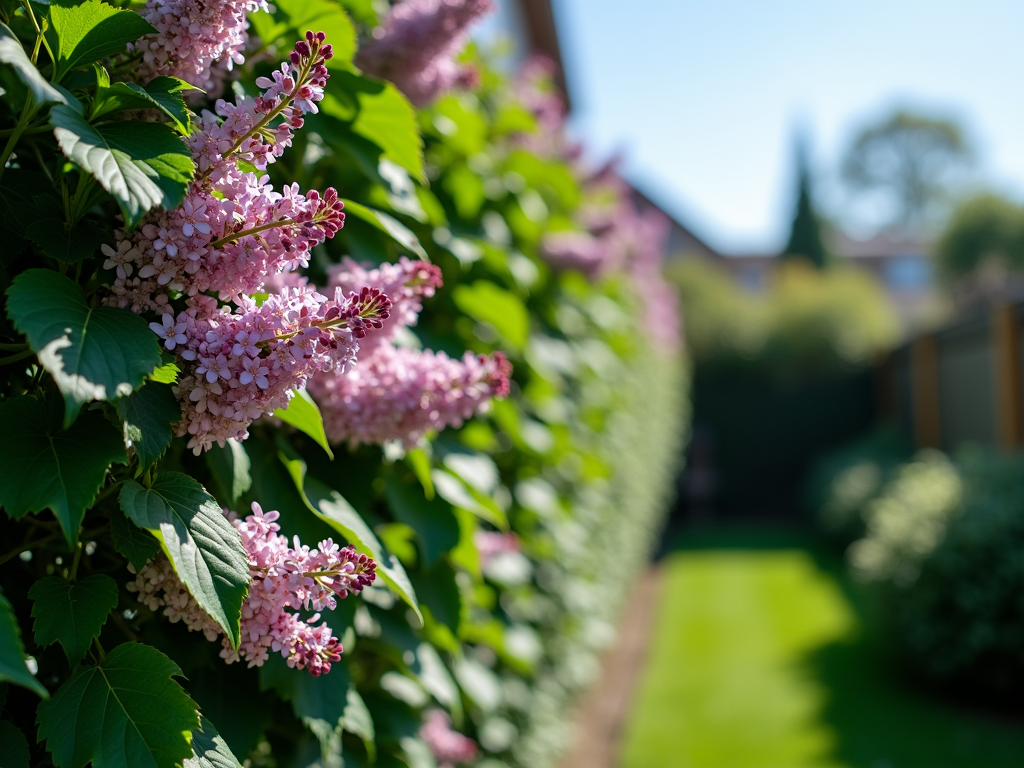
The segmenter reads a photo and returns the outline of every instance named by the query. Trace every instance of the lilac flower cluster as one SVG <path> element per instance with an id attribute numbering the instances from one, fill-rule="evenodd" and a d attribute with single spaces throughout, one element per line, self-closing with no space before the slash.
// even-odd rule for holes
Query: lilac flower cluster
<path id="1" fill-rule="evenodd" d="M 479 78 L 475 68 L 457 62 L 456 58 L 467 43 L 469 27 L 496 8 L 492 0 L 403 0 L 391 7 L 381 26 L 374 30 L 372 39 L 360 47 L 355 63 L 368 73 L 391 81 L 417 106 L 426 106 L 444 92 L 457 87 L 472 88 Z"/>
<path id="2" fill-rule="evenodd" d="M 198 131 L 188 138 L 199 173 L 179 209 L 150 213 L 132 235 L 121 230 L 116 249 L 104 245 L 105 267 L 116 271 L 112 303 L 139 312 L 150 310 L 164 311 L 168 290 L 194 295 L 215 290 L 223 301 L 259 290 L 269 275 L 307 265 L 310 249 L 336 233 L 344 224 L 342 205 L 334 189 L 302 195 L 295 183 L 276 193 L 262 172 L 291 145 L 293 131 L 303 126 L 303 113 L 315 112 L 329 74 L 323 62 L 332 57 L 331 45 L 324 45 L 324 35 L 309 33 L 271 78 L 259 78 L 256 83 L 265 90 L 259 97 L 237 97 L 233 105 L 219 99 L 215 114 L 204 110 Z M 239 163 L 256 168 L 256 172 L 240 170 Z"/>
<path id="3" fill-rule="evenodd" d="M 252 583 L 241 610 L 241 640 L 238 650 L 233 649 L 225 636 L 220 656 L 229 664 L 244 660 L 249 667 L 262 666 L 272 652 L 281 654 L 292 668 L 305 669 L 315 676 L 328 672 L 332 663 L 340 659 L 343 648 L 326 623 L 316 626 L 322 610 L 334 610 L 338 600 L 359 592 L 374 581 L 377 567 L 373 560 L 349 547 L 341 548 L 330 539 L 320 542 L 315 550 L 300 544 L 296 536 L 293 547 L 279 532 L 278 511 L 263 512 L 259 504 L 253 502 L 252 513 L 243 520 L 233 513 L 225 512 L 240 535 L 246 551 Z M 201 631 L 211 643 L 223 634 L 221 627 L 203 611 L 175 573 L 169 561 L 162 555 L 143 566 L 127 589 L 137 594 L 140 601 L 152 610 L 162 609 L 171 622 L 182 621 L 190 631 Z M 319 612 L 304 621 L 296 612 L 303 609 Z"/>
<path id="4" fill-rule="evenodd" d="M 242 51 L 246 41 L 247 13 L 268 8 L 266 0 L 148 0 L 140 14 L 156 29 L 156 33 L 141 38 L 135 45 L 143 54 L 140 77 L 144 82 L 161 75 L 178 77 L 210 93 L 219 88 L 223 71 L 243 62 Z M 221 61 L 221 67 L 212 66 Z"/>
<path id="5" fill-rule="evenodd" d="M 457 764 L 469 763 L 476 759 L 478 750 L 476 742 L 468 737 L 452 729 L 449 716 L 441 710 L 435 709 L 427 712 L 418 734 L 428 746 L 441 768 L 452 768 Z"/>
<path id="6" fill-rule="evenodd" d="M 376 333 L 360 351 L 359 367 L 314 376 L 307 387 L 321 409 L 327 435 L 332 442 L 347 442 L 351 445 L 399 441 L 408 446 L 415 445 L 427 430 L 458 426 L 485 408 L 493 397 L 503 397 L 508 393 L 511 367 L 501 352 L 490 357 L 468 353 L 459 361 L 441 352 L 403 348 L 392 343 L 398 330 L 416 322 L 423 297 L 430 297 L 440 282 L 440 271 L 431 264 L 403 259 L 397 264 L 387 264 L 370 271 L 349 260 L 331 271 L 329 284 L 337 291 L 364 284 L 379 289 L 389 296 L 394 304 L 382 331 Z"/>
<path id="7" fill-rule="evenodd" d="M 150 213 L 133 233 L 119 232 L 116 247 L 104 246 L 105 267 L 115 273 L 107 303 L 140 313 L 155 311 L 162 319 L 149 325 L 177 357 L 183 373 L 174 390 L 183 407 L 176 434 L 190 436 L 189 447 L 197 454 L 228 438 L 246 439 L 250 422 L 287 404 L 291 396 L 315 371 L 347 370 L 354 361 L 359 339 L 369 330 L 381 328 L 390 311 L 390 300 L 379 291 L 357 286 L 325 296 L 297 281 L 281 279 L 281 275 L 308 264 L 309 251 L 344 226 L 344 213 L 336 191 L 300 193 L 295 183 L 275 192 L 262 172 L 291 145 L 293 131 L 302 127 L 304 113 L 315 112 L 329 74 L 324 63 L 333 55 L 323 33 L 308 33 L 273 76 L 256 80 L 264 92 L 256 97 L 238 97 L 232 105 L 218 100 L 215 113 L 203 112 L 199 130 L 188 139 L 199 172 L 180 208 Z M 269 284 L 283 286 L 259 304 L 248 297 Z M 183 297 L 185 308 L 176 310 L 171 302 Z M 232 301 L 237 310 L 219 304 Z"/>
<path id="8" fill-rule="evenodd" d="M 371 288 L 345 296 L 338 288 L 332 300 L 304 286 L 272 294 L 261 304 L 241 296 L 238 314 L 224 309 L 201 310 L 203 296 L 173 320 L 164 314 L 162 324 L 151 323 L 152 328 L 188 367 L 174 388 L 182 406 L 182 419 L 177 426 L 177 436 L 190 435 L 188 446 L 197 454 L 230 437 L 245 440 L 250 422 L 287 405 L 295 389 L 302 387 L 315 372 L 347 371 L 354 362 L 359 340 L 370 328 L 380 328 L 389 313 L 390 301 L 383 293 Z"/>

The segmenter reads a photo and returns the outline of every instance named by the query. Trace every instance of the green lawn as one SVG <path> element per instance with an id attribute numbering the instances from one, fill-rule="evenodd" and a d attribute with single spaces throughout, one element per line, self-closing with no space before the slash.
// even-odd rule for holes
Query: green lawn
<path id="1" fill-rule="evenodd" d="M 646 670 L 636 695 L 624 745 L 622 768 L 1022 768 L 1024 764 L 1024 729 L 957 710 L 918 694 L 890 679 L 864 639 L 862 610 L 850 600 L 839 567 L 825 567 L 806 549 L 776 538 L 724 536 L 712 541 L 693 542 L 666 558 L 660 608 Z"/>

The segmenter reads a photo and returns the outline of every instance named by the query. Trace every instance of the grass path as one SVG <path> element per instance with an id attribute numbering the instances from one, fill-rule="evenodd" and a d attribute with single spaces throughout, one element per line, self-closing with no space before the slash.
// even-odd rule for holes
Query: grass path
<path id="1" fill-rule="evenodd" d="M 656 631 L 626 732 L 621 768 L 1017 768 L 1024 766 L 1024 730 L 958 711 L 907 690 L 887 678 L 863 638 L 862 616 L 834 572 L 824 569 L 805 549 L 793 547 L 724 547 L 714 546 L 677 551 L 666 558 Z"/>

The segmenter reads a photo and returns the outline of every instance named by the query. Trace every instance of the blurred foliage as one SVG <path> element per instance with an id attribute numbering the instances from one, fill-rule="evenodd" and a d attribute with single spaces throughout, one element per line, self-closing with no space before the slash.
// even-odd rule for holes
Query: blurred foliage
<path id="1" fill-rule="evenodd" d="M 880 431 L 823 461 L 811 487 L 828 488 L 819 498 L 818 516 L 825 533 L 834 534 L 836 521 L 852 530 L 861 516 L 865 533 L 846 551 L 851 570 L 858 579 L 875 584 L 886 610 L 883 643 L 898 656 L 901 668 L 915 674 L 924 684 L 978 697 L 992 704 L 1020 708 L 1018 693 L 1024 681 L 1024 509 L 1024 454 L 1006 455 L 990 449 L 966 448 L 952 460 L 938 451 L 924 451 L 895 470 L 890 463 L 901 447 L 895 437 Z M 829 482 L 824 477 L 830 466 L 833 474 Z"/>
<path id="2" fill-rule="evenodd" d="M 955 279 L 986 269 L 1004 271 L 1024 271 L 1024 207 L 996 194 L 985 193 L 966 200 L 957 206 L 935 246 L 935 256 L 941 272 L 946 279 Z"/>
<path id="3" fill-rule="evenodd" d="M 884 228 L 906 235 L 924 234 L 948 200 L 951 189 L 959 174 L 970 165 L 973 153 L 962 128 L 956 121 L 898 110 L 889 116 L 860 130 L 842 160 L 842 178 L 856 195 L 876 203 L 881 202 L 893 214 L 880 223 Z"/>
<path id="4" fill-rule="evenodd" d="M 912 461 L 900 467 L 878 497 L 869 501 L 864 509 L 865 535 L 850 546 L 847 554 L 854 573 L 864 581 L 889 581 L 902 587 L 913 583 L 919 576 L 921 562 L 930 556 L 943 538 L 948 520 L 958 508 L 962 491 L 959 475 L 950 460 L 940 451 L 927 450 L 919 452 Z"/>
<path id="5" fill-rule="evenodd" d="M 726 272 L 707 262 L 682 258 L 668 266 L 667 278 L 678 286 L 682 300 L 686 341 L 696 367 L 705 372 L 741 373 L 754 376 L 782 378 L 843 373 L 869 362 L 874 354 L 891 346 L 898 338 L 898 321 L 883 291 L 874 279 L 858 269 L 840 266 L 820 271 L 801 261 L 783 262 L 774 270 L 770 284 L 763 293 L 755 294 L 740 289 Z"/>
<path id="6" fill-rule="evenodd" d="M 896 467 L 909 459 L 912 453 L 912 446 L 902 433 L 888 426 L 877 426 L 861 438 L 819 458 L 812 469 L 804 491 L 805 506 L 816 515 L 818 524 L 823 533 L 844 548 L 865 533 L 864 517 L 868 504 L 879 495 L 892 476 Z"/>

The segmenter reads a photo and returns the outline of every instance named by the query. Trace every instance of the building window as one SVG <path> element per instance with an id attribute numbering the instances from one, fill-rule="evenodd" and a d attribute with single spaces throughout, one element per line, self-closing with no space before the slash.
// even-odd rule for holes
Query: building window
<path id="1" fill-rule="evenodd" d="M 895 292 L 908 292 L 924 290 L 931 286 L 933 279 L 931 264 L 926 257 L 918 255 L 908 255 L 904 256 L 897 256 L 887 261 L 884 268 L 884 278 L 889 289 Z"/>

